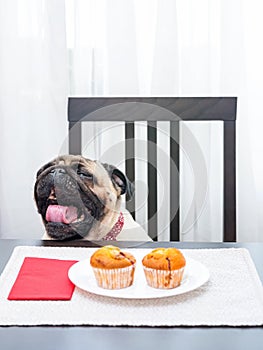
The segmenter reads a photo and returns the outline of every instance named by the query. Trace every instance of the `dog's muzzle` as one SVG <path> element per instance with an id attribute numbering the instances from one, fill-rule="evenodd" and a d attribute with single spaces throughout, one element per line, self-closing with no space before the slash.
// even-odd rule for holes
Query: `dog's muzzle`
<path id="1" fill-rule="evenodd" d="M 52 238 L 59 240 L 82 238 L 87 235 L 95 220 L 99 220 L 103 216 L 104 206 L 100 200 L 92 191 L 77 175 L 70 167 L 60 167 L 54 166 L 41 173 L 37 179 L 35 186 L 35 198 L 38 210 L 41 215 L 46 228 L 47 234 Z"/>

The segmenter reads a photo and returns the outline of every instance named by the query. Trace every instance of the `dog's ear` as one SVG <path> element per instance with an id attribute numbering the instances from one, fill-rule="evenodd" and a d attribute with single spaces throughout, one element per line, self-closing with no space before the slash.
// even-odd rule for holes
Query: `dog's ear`
<path id="1" fill-rule="evenodd" d="M 48 163 L 43 166 L 37 171 L 36 178 L 38 178 L 41 173 L 49 167 L 50 163 Z"/>
<path id="2" fill-rule="evenodd" d="M 124 174 L 118 169 L 114 166 L 109 164 L 104 163 L 102 164 L 108 173 L 113 183 L 113 185 L 121 190 L 121 195 L 126 193 L 126 201 L 130 200 L 133 196 L 134 192 L 134 187 L 133 183 L 131 183 L 125 174 Z"/>
<path id="3" fill-rule="evenodd" d="M 53 165 L 54 165 L 54 161 L 55 160 L 51 161 L 42 166 L 37 172 L 36 174 L 36 178 L 40 177 L 38 176 L 40 175 L 47 169 Z"/>

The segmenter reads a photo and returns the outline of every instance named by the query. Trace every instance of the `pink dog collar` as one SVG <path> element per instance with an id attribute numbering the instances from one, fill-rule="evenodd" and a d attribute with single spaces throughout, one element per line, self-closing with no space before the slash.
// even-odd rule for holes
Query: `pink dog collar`
<path id="1" fill-rule="evenodd" d="M 113 227 L 107 234 L 107 235 L 102 238 L 102 240 L 108 240 L 115 241 L 116 239 L 116 238 L 121 231 L 123 227 L 124 223 L 124 217 L 122 212 L 121 211 L 119 217 L 117 221 Z"/>

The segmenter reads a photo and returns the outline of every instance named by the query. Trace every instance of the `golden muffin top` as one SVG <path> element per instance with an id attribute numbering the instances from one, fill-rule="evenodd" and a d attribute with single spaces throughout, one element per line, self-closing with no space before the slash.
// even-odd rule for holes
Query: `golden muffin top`
<path id="1" fill-rule="evenodd" d="M 92 256 L 91 255 L 90 262 L 91 266 L 97 268 L 110 269 L 127 267 L 135 264 L 136 260 L 133 255 L 127 252 L 123 252 L 119 247 L 109 245 L 102 247 L 95 251 Z"/>
<path id="2" fill-rule="evenodd" d="M 143 258 L 142 263 L 145 267 L 154 268 L 152 269 L 169 270 L 176 270 L 181 268 L 185 266 L 186 262 L 184 257 L 183 255 L 178 249 L 174 248 L 157 248 L 153 250 Z"/>

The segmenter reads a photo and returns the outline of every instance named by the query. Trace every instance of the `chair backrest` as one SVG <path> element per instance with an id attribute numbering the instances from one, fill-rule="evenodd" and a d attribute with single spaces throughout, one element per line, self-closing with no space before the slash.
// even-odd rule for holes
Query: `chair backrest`
<path id="1" fill-rule="evenodd" d="M 135 169 L 134 160 L 135 156 L 134 145 L 134 122 L 147 121 L 147 137 L 149 142 L 148 153 L 148 185 L 149 189 L 148 202 L 148 231 L 154 240 L 157 236 L 157 218 L 155 214 L 157 210 L 157 151 L 155 146 L 157 142 L 156 125 L 157 121 L 170 121 L 170 160 L 179 170 L 179 121 L 223 121 L 223 169 L 223 241 L 236 242 L 236 113 L 237 98 L 233 97 L 158 97 L 149 97 L 145 98 L 135 97 L 89 97 L 81 98 L 71 97 L 68 102 L 69 142 L 69 154 L 81 154 L 81 127 L 83 122 L 112 121 L 120 121 L 125 122 L 125 141 L 127 146 L 125 152 L 126 160 L 126 174 L 131 181 L 135 181 Z M 170 212 L 171 216 L 170 225 L 170 241 L 176 241 L 180 240 L 179 206 L 179 179 L 174 166 L 170 166 Z M 128 209 L 134 216 L 135 208 L 135 200 L 126 203 Z M 107 107 L 107 114 L 95 112 Z M 117 114 L 115 108 L 110 109 L 116 105 L 120 107 Z M 140 108 L 138 113 L 138 103 Z"/>

